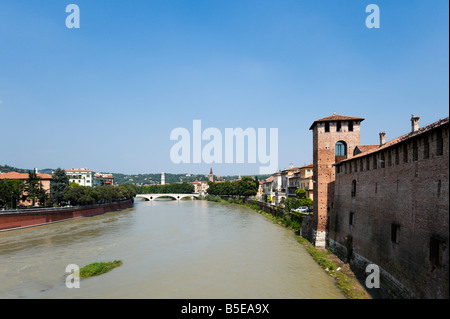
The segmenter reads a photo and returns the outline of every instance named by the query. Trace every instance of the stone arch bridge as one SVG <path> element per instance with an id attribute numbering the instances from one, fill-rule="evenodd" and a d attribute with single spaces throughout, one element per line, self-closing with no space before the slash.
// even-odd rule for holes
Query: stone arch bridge
<path id="1" fill-rule="evenodd" d="M 149 201 L 152 201 L 156 199 L 164 196 L 166 197 L 170 197 L 176 200 L 181 200 L 182 198 L 189 197 L 194 197 L 198 199 L 198 197 L 201 195 L 199 194 L 138 194 L 137 193 L 136 198 L 143 198 Z"/>

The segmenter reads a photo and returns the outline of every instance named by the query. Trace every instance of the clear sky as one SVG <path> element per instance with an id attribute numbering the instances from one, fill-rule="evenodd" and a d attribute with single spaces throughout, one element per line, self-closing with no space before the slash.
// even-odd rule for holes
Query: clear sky
<path id="1" fill-rule="evenodd" d="M 449 0 L 392 1 L 382 0 L 150 0 L 146 1 L 104 0 L 0 0 L 0 163 L 23 168 L 88 168 L 92 170 L 122 173 L 208 173 L 211 166 L 217 175 L 257 174 L 260 164 L 173 164 L 170 158 L 170 150 L 176 142 L 170 140 L 170 131 L 181 126 L 192 132 L 193 120 L 202 120 L 202 128 L 213 127 L 224 133 L 225 128 L 278 128 L 278 169 L 312 163 L 312 132 L 308 129 L 314 120 L 334 114 L 362 117 L 361 144 L 377 144 L 379 131 L 386 131 L 388 140 L 409 132 L 411 114 L 420 116 L 421 127 L 448 116 L 449 94 Z M 80 7 L 80 29 L 67 29 L 65 8 L 72 2 Z M 366 5 L 376 3 L 380 9 L 380 29 L 366 28 Z"/>

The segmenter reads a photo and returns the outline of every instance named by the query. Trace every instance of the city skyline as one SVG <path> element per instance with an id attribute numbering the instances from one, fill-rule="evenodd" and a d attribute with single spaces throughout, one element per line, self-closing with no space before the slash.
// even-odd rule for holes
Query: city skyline
<path id="1" fill-rule="evenodd" d="M 153 1 L 138 4 L 102 1 L 73 1 L 80 7 L 81 25 L 79 29 L 68 29 L 65 24 L 67 4 L 57 1 L 33 2 L 4 0 L 0 5 L 0 108 L 2 144 L 0 162 L 19 168 L 88 168 L 94 171 L 129 174 L 166 173 L 207 174 L 211 166 L 217 175 L 257 175 L 260 164 L 171 163 L 170 151 L 175 142 L 170 140 L 170 132 L 177 127 L 192 128 L 193 120 L 201 120 L 204 128 L 213 127 L 224 133 L 226 128 L 278 128 L 278 169 L 312 164 L 312 132 L 308 129 L 314 121 L 334 113 L 365 118 L 361 126 L 361 144 L 378 144 L 378 132 L 385 131 L 387 142 L 410 131 L 412 114 L 420 116 L 420 127 L 448 116 L 449 92 L 448 1 L 412 1 L 407 4 L 379 1 L 381 25 L 380 29 L 368 29 L 365 24 L 367 1 L 350 2 L 334 1 L 281 1 L 198 1 L 194 3 Z"/>

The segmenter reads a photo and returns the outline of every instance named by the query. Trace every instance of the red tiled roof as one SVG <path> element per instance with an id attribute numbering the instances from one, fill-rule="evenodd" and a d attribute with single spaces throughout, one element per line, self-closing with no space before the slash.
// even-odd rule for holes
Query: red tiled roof
<path id="1" fill-rule="evenodd" d="M 314 121 L 310 128 L 310 131 L 314 126 L 315 124 L 320 122 L 339 121 L 346 121 L 350 120 L 359 121 L 363 121 L 364 119 L 365 118 L 354 117 L 339 115 L 334 114 L 331 116 L 325 117 L 318 120 Z"/>
<path id="2" fill-rule="evenodd" d="M 8 173 L 0 174 L 0 179 L 22 180 L 24 180 L 28 179 L 29 175 L 28 173 L 20 173 L 14 172 L 10 172 Z M 51 175 L 47 174 L 37 174 L 37 176 L 41 179 L 51 179 L 52 177 Z"/>
<path id="3" fill-rule="evenodd" d="M 350 160 L 368 155 L 393 146 L 400 143 L 430 131 L 436 128 L 449 124 L 449 117 L 442 119 L 431 124 L 418 129 L 419 130 L 405 134 L 386 143 L 380 146 L 379 145 L 364 152 L 348 158 L 343 160 L 335 164 L 339 164 Z"/>
<path id="4" fill-rule="evenodd" d="M 373 149 L 380 146 L 378 145 L 380 144 L 374 144 L 370 145 L 357 145 L 358 149 L 362 152 L 365 152 L 369 150 Z"/>

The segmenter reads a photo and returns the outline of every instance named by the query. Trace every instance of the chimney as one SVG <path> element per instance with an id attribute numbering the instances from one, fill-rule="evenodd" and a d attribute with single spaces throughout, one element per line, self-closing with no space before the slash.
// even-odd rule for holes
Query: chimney
<path id="1" fill-rule="evenodd" d="M 413 132 L 417 131 L 419 128 L 419 121 L 420 117 L 412 115 L 411 119 L 412 131 Z"/>
<path id="2" fill-rule="evenodd" d="M 386 142 L 386 134 L 385 132 L 381 132 L 379 133 L 380 139 L 380 146 L 384 145 Z"/>

